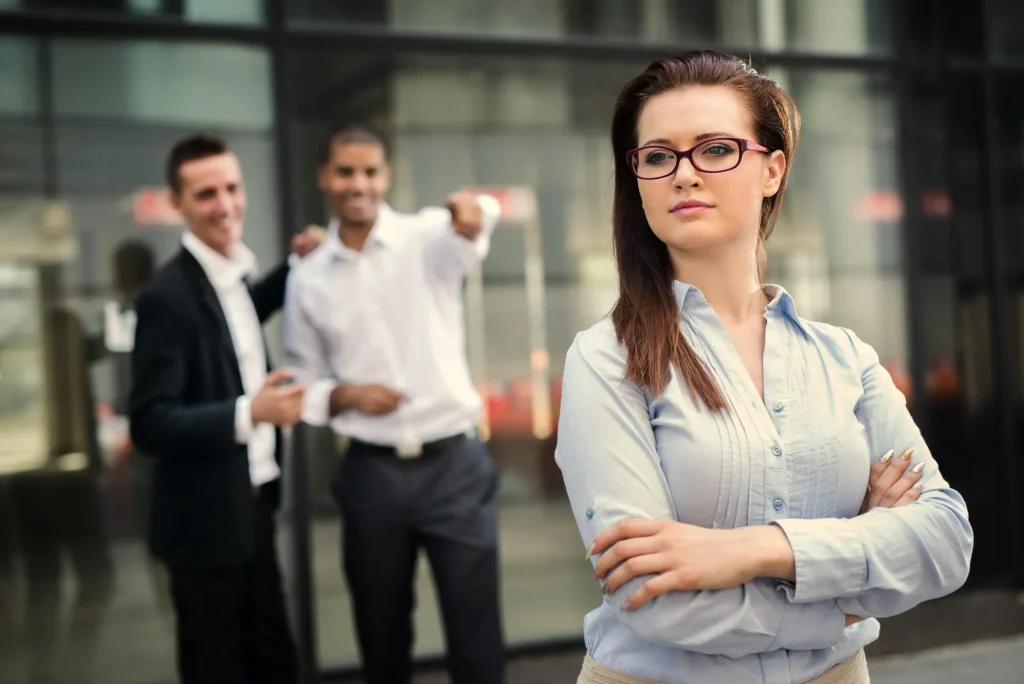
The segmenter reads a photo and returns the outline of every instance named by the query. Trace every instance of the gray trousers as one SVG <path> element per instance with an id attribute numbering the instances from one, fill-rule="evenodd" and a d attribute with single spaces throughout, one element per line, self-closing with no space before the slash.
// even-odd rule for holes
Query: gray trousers
<path id="1" fill-rule="evenodd" d="M 343 566 L 351 594 L 366 684 L 406 684 L 411 681 L 413 632 L 414 578 L 419 548 L 425 549 L 434 576 L 445 630 L 452 684 L 504 684 L 505 660 L 499 593 L 496 494 L 498 474 L 483 443 L 462 435 L 425 448 L 422 457 L 399 459 L 392 450 L 353 441 L 333 482 L 333 492 L 342 513 Z"/>

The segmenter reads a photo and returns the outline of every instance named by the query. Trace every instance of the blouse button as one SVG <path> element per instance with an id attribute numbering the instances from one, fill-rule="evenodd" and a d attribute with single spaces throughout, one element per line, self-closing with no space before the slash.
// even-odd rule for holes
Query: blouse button
<path id="1" fill-rule="evenodd" d="M 772 448 L 772 453 L 777 457 L 782 455 L 782 451 L 780 447 L 778 445 L 774 445 Z"/>
<path id="2" fill-rule="evenodd" d="M 588 520 L 592 519 L 594 515 L 594 511 L 592 508 L 588 508 L 586 512 L 586 517 Z"/>
<path id="3" fill-rule="evenodd" d="M 774 500 L 773 505 L 775 512 L 779 512 L 783 509 L 784 505 L 784 501 L 778 498 Z"/>
<path id="4" fill-rule="evenodd" d="M 773 410 L 777 413 L 782 412 L 782 411 L 784 407 L 782 403 L 778 402 L 776 402 L 773 406 Z"/>

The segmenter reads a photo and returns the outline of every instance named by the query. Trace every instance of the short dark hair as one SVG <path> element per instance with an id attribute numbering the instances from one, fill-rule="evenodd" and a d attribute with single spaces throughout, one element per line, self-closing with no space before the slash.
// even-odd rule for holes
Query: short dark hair
<path id="1" fill-rule="evenodd" d="M 358 124 L 345 124 L 335 126 L 324 139 L 320 151 L 320 165 L 324 165 L 330 160 L 333 149 L 336 145 L 359 144 L 374 144 L 380 146 L 387 155 L 387 147 L 382 136 L 364 125 Z"/>
<path id="2" fill-rule="evenodd" d="M 221 139 L 209 134 L 196 134 L 180 140 L 173 146 L 168 156 L 165 170 L 167 183 L 173 193 L 179 193 L 181 189 L 180 169 L 184 164 L 209 157 L 221 155 L 230 152 L 227 144 Z"/>

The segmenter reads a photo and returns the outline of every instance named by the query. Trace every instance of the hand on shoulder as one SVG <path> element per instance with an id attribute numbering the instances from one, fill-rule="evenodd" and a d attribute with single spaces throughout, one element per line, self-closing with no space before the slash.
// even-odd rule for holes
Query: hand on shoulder
<path id="1" fill-rule="evenodd" d="M 325 241 L 327 233 L 325 229 L 319 225 L 309 224 L 303 231 L 292 238 L 290 246 L 292 252 L 300 257 L 304 257 L 311 253 Z"/>

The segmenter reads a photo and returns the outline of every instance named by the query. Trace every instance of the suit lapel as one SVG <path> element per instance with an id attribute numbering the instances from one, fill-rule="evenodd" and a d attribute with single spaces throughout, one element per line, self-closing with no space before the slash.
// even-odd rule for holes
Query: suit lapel
<path id="1" fill-rule="evenodd" d="M 227 364 L 239 392 L 244 391 L 237 356 L 233 343 L 230 331 L 223 309 L 213 285 L 196 259 L 187 249 L 182 249 L 183 263 L 187 264 L 187 272 L 197 291 L 201 311 L 209 324 L 209 329 L 213 334 L 220 352 L 229 363 Z"/>

